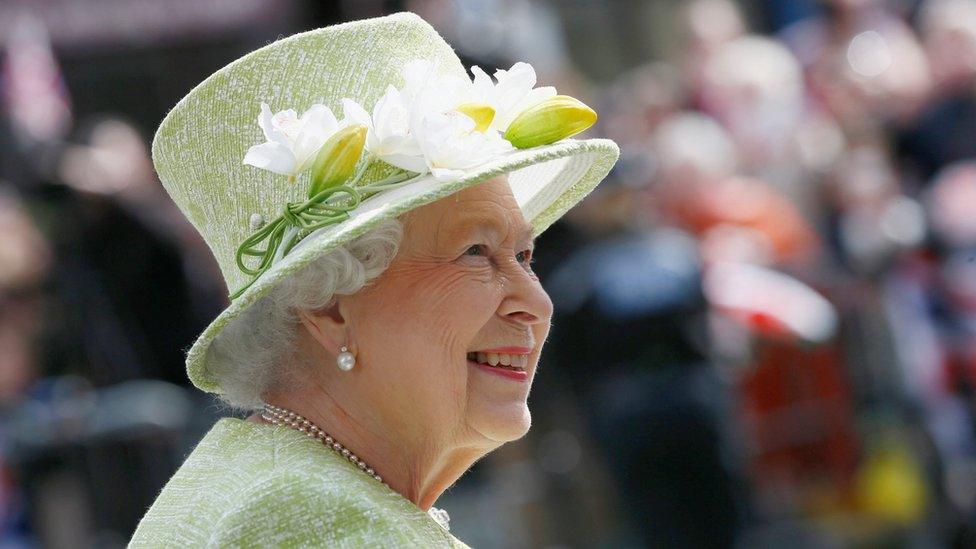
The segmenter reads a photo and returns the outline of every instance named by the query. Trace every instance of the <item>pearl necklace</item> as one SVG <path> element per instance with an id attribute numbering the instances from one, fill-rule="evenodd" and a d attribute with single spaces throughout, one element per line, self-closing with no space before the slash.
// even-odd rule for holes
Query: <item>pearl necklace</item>
<path id="1" fill-rule="evenodd" d="M 376 472 L 357 456 L 308 419 L 290 410 L 265 403 L 261 417 L 275 425 L 284 425 L 298 430 L 313 438 L 321 440 L 323 444 L 353 463 L 362 471 L 384 485 L 389 487 Z M 428 511 L 429 515 L 441 526 L 448 530 L 450 518 L 446 510 L 436 508 L 432 506 Z"/>
<path id="2" fill-rule="evenodd" d="M 306 418 L 292 411 L 266 403 L 261 417 L 276 425 L 286 425 L 305 433 L 310 437 L 319 439 L 326 445 L 347 459 L 368 475 L 386 485 L 375 471 L 331 436 Z"/>

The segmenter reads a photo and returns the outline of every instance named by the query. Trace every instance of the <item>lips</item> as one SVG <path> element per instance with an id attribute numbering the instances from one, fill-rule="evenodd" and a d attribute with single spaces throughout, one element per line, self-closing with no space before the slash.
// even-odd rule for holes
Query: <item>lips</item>
<path id="1" fill-rule="evenodd" d="M 467 360 L 469 365 L 489 373 L 516 381 L 526 382 L 529 377 L 526 369 L 531 348 L 512 347 L 490 349 L 483 351 L 474 351 L 467 354 Z"/>

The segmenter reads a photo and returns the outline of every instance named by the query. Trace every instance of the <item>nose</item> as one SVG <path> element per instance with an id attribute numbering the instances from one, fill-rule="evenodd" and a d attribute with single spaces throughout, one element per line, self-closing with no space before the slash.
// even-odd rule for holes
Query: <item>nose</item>
<path id="1" fill-rule="evenodd" d="M 506 285 L 506 294 L 499 308 L 498 314 L 508 320 L 527 325 L 533 325 L 541 323 L 550 323 L 553 312 L 553 304 L 550 297 L 542 286 L 537 277 L 514 260 Z"/>

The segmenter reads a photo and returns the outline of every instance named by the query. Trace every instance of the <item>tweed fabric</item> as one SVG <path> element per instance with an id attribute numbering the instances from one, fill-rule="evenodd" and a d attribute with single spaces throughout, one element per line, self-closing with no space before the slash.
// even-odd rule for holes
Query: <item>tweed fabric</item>
<path id="1" fill-rule="evenodd" d="M 168 482 L 140 522 L 129 544 L 129 548 L 160 547 L 446 547 L 463 548 L 467 546 L 444 529 L 425 512 L 391 489 L 374 480 L 318 441 L 292 428 L 253 423 L 235 418 L 222 418 L 214 425 Z"/>
<path id="2" fill-rule="evenodd" d="M 155 134 L 152 147 L 153 162 L 166 191 L 210 246 L 231 293 L 244 285 L 249 279 L 235 264 L 235 250 L 251 234 L 250 219 L 255 212 L 270 220 L 278 216 L 289 201 L 303 201 L 309 184 L 309 173 L 302 174 L 295 183 L 287 183 L 287 178 L 241 163 L 249 147 L 265 140 L 256 121 L 261 100 L 269 103 L 274 111 L 291 107 L 300 113 L 318 101 L 341 113 L 341 97 L 351 97 L 370 109 L 389 85 L 403 86 L 401 68 L 410 60 L 420 58 L 432 61 L 441 73 L 469 78 L 454 51 L 432 27 L 413 13 L 400 13 L 384 17 L 351 22 L 293 35 L 254 51 L 224 67 L 199 84 L 168 113 Z M 607 139 L 565 140 L 550 145 L 514 151 L 476 168 L 457 181 L 443 184 L 430 177 L 363 202 L 345 222 L 321 229 L 305 238 L 296 248 L 268 270 L 205 329 L 187 354 L 187 373 L 194 384 L 202 390 L 220 393 L 220 387 L 207 368 L 206 354 L 212 341 L 228 324 L 282 280 L 325 253 L 370 230 L 381 222 L 499 174 L 508 173 L 512 190 L 536 236 L 593 189 L 606 176 L 620 153 L 616 145 Z M 370 170 L 364 182 L 380 177 L 380 170 Z"/>

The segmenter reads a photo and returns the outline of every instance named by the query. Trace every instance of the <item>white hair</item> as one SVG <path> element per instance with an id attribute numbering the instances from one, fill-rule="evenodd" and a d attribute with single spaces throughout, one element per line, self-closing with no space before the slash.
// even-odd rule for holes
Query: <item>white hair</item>
<path id="1" fill-rule="evenodd" d="M 206 359 L 213 376 L 221 388 L 220 399 L 232 408 L 255 410 L 263 407 L 262 395 L 269 390 L 285 390 L 302 384 L 304 366 L 311 366 L 296 346 L 301 322 L 297 312 L 319 310 L 332 305 L 335 295 L 352 295 L 385 271 L 395 256 L 402 236 L 403 226 L 398 219 L 387 221 L 343 246 L 336 248 L 285 279 L 225 327 L 209 347 Z"/>

